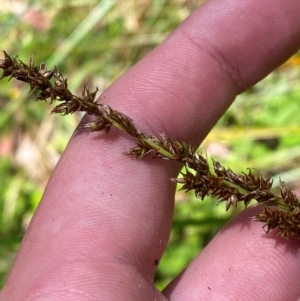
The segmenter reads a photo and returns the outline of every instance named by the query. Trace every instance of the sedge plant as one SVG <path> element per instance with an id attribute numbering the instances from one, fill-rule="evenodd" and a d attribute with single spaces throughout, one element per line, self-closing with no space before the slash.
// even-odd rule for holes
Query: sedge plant
<path id="1" fill-rule="evenodd" d="M 269 177 L 264 178 L 260 172 L 250 169 L 245 173 L 237 174 L 229 168 L 225 168 L 221 163 L 213 160 L 211 167 L 207 159 L 200 154 L 189 144 L 175 140 L 163 134 L 158 137 L 140 132 L 129 117 L 107 105 L 100 102 L 96 97 L 98 89 L 91 90 L 87 82 L 84 86 L 80 97 L 75 95 L 68 89 L 68 82 L 55 66 L 54 70 L 49 71 L 43 61 L 38 67 L 34 63 L 33 55 L 27 65 L 17 57 L 12 57 L 4 51 L 4 59 L 0 59 L 0 67 L 3 71 L 2 78 L 16 79 L 29 84 L 30 92 L 35 90 L 40 92 L 35 100 L 45 101 L 50 99 L 50 105 L 55 101 L 59 102 L 51 112 L 63 115 L 72 114 L 76 112 L 84 112 L 95 117 L 95 121 L 84 125 L 83 128 L 92 131 L 105 131 L 107 134 L 112 126 L 131 136 L 135 142 L 135 146 L 125 151 L 125 154 L 133 156 L 138 160 L 150 154 L 157 158 L 178 161 L 185 167 L 179 178 L 173 178 L 172 181 L 182 184 L 182 189 L 187 191 L 194 190 L 196 197 L 203 200 L 207 195 L 217 199 L 219 203 L 226 202 L 226 211 L 232 206 L 237 206 L 241 201 L 247 207 L 252 200 L 256 202 L 255 206 L 261 207 L 261 211 L 252 218 L 263 223 L 263 229 L 267 233 L 276 228 L 276 234 L 288 240 L 294 236 L 300 240 L 300 200 L 281 180 L 280 185 L 280 192 L 277 196 L 272 191 L 273 180 Z"/>

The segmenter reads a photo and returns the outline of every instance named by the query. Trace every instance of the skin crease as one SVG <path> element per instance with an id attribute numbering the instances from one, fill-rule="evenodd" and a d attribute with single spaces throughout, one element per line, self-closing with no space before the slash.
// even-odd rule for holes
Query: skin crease
<path id="1" fill-rule="evenodd" d="M 269 301 L 296 300 L 300 295 L 300 261 L 299 242 L 293 239 L 288 242 L 263 233 L 260 223 L 250 220 L 257 209 L 250 208 L 236 217 L 222 230 L 193 262 L 168 286 L 162 294 L 155 289 L 153 277 L 156 266 L 155 261 L 160 259 L 166 246 L 170 232 L 174 202 L 174 186 L 168 178 L 176 176 L 179 167 L 170 162 L 148 158 L 137 162 L 121 152 L 134 145 L 131 138 L 113 129 L 106 138 L 103 133 L 91 133 L 78 128 L 71 139 L 48 184 L 43 197 L 23 241 L 15 262 L 0 296 L 0 301 L 71 300 L 202 300 L 244 300 Z M 156 135 L 163 132 L 176 139 L 198 145 L 232 102 L 235 96 L 260 80 L 294 53 L 300 47 L 300 6 L 298 0 L 290 0 L 288 6 L 285 0 L 217 0 L 208 2 L 197 10 L 163 43 L 132 68 L 103 93 L 105 103 L 130 116 L 141 131 Z M 84 117 L 83 123 L 91 121 Z"/>

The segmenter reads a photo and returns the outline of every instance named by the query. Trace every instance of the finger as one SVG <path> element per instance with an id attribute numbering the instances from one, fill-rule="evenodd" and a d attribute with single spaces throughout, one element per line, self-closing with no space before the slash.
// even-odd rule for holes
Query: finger
<path id="1" fill-rule="evenodd" d="M 146 131 L 157 133 L 164 132 L 179 139 L 198 144 L 232 102 L 234 97 L 260 80 L 299 49 L 299 23 L 297 2 L 291 2 L 289 7 L 284 8 L 282 1 L 266 2 L 254 3 L 250 1 L 218 1 L 208 1 L 184 22 L 166 41 L 122 77 L 105 93 L 106 99 L 132 117 L 140 127 Z"/>
<path id="2" fill-rule="evenodd" d="M 299 241 L 292 239 L 288 242 L 281 238 L 275 238 L 273 233 L 265 234 L 262 225 L 251 218 L 261 210 L 261 208 L 251 208 L 238 215 L 227 225 L 216 236 L 197 258 L 165 289 L 164 294 L 173 301 L 190 300 L 212 300 L 229 301 L 233 300 L 246 301 L 250 300 L 267 301 L 296 300 L 300 294 L 299 281 L 300 271 L 299 250 Z"/>
<path id="3" fill-rule="evenodd" d="M 110 287 L 99 276 L 103 270 L 108 271 L 107 262 L 114 263 L 122 271 L 129 269 L 133 275 L 118 286 L 121 291 L 127 286 L 141 275 L 151 282 L 156 263 L 163 251 L 167 241 L 171 224 L 173 187 L 168 180 L 172 172 L 169 164 L 151 160 L 139 162 L 133 161 L 121 155 L 121 151 L 131 146 L 129 139 L 113 131 L 105 140 L 101 135 L 85 133 L 78 130 L 72 139 L 55 172 L 49 183 L 42 202 L 29 229 L 8 282 L 7 292 L 12 292 L 13 284 L 20 278 L 25 279 L 18 293 L 37 291 L 42 288 L 48 293 L 55 286 L 61 287 L 63 277 L 64 290 L 76 287 L 79 278 L 88 288 L 83 292 L 95 295 Z M 198 144 L 239 92 L 259 80 L 295 51 L 299 45 L 295 41 L 299 33 L 297 1 L 291 1 L 288 7 L 280 0 L 255 4 L 250 1 L 226 2 L 214 1 L 203 6 L 182 24 L 175 33 L 159 47 L 128 72 L 105 92 L 107 102 L 131 117 L 143 131 L 155 134 L 162 132 L 181 140 Z M 67 280 L 66 275 L 72 271 L 72 278 Z M 105 278 L 112 282 L 113 274 Z M 269 21 L 272 26 L 263 26 Z"/>

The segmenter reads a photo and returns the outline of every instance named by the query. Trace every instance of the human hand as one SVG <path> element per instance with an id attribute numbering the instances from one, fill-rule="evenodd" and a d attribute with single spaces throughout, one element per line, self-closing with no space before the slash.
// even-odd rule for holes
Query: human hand
<path id="1" fill-rule="evenodd" d="M 122 155 L 123 151 L 132 146 L 131 138 L 112 129 L 107 138 L 103 135 L 77 129 L 50 179 L 41 203 L 28 229 L 9 277 L 0 297 L 0 301 L 15 300 L 169 300 L 295 300 L 300 294 L 299 284 L 300 268 L 298 242 L 292 240 L 285 244 L 276 244 L 276 240 L 263 234 L 260 224 L 248 219 L 254 212 L 250 208 L 235 218 L 213 240 L 195 260 L 161 293 L 156 290 L 153 279 L 157 261 L 161 258 L 168 241 L 173 213 L 175 185 L 169 179 L 177 175 L 180 167 L 169 161 L 146 159 L 138 161 Z M 296 51 L 300 44 L 300 8 L 298 0 L 290 0 L 288 6 L 284 0 L 255 1 L 251 0 L 215 0 L 207 3 L 197 10 L 163 43 L 114 83 L 104 94 L 106 103 L 130 116 L 141 131 L 153 134 L 164 133 L 178 140 L 198 145 L 237 95 L 261 79 Z M 88 116 L 81 123 L 89 122 Z"/>

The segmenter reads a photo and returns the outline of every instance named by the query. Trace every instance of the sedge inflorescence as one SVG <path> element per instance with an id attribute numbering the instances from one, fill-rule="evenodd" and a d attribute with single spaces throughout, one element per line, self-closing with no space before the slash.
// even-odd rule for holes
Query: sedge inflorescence
<path id="1" fill-rule="evenodd" d="M 294 236 L 300 240 L 300 200 L 282 181 L 280 185 L 280 195 L 275 195 L 271 190 L 273 182 L 270 177 L 264 178 L 262 174 L 251 169 L 246 173 L 238 174 L 223 166 L 218 162 L 213 160 L 211 168 L 207 159 L 200 154 L 189 144 L 175 140 L 163 134 L 157 137 L 140 132 L 129 117 L 105 104 L 100 103 L 96 98 L 97 90 L 91 91 L 88 82 L 84 85 L 81 96 L 76 96 L 69 90 L 67 81 L 56 67 L 51 71 L 47 70 L 46 64 L 42 62 L 39 66 L 35 66 L 32 55 L 28 65 L 23 62 L 17 57 L 13 58 L 4 51 L 4 59 L 0 59 L 0 68 L 4 71 L 1 78 L 10 77 L 28 83 L 30 87 L 30 92 L 34 90 L 39 91 L 36 100 L 50 100 L 50 104 L 55 101 L 61 102 L 51 112 L 66 115 L 81 111 L 95 117 L 95 121 L 84 125 L 83 128 L 93 131 L 105 131 L 107 134 L 112 126 L 130 135 L 135 141 L 136 145 L 124 153 L 131 155 L 140 160 L 150 153 L 159 158 L 181 162 L 185 166 L 185 170 L 181 172 L 181 177 L 172 179 L 171 180 L 182 185 L 182 189 L 187 191 L 194 190 L 196 196 L 203 200 L 207 195 L 216 198 L 219 202 L 226 202 L 226 210 L 242 202 L 247 207 L 252 200 L 256 200 L 256 205 L 262 208 L 261 212 L 256 215 L 254 219 L 263 223 L 265 232 L 276 229 L 276 235 L 289 239 Z"/>

